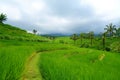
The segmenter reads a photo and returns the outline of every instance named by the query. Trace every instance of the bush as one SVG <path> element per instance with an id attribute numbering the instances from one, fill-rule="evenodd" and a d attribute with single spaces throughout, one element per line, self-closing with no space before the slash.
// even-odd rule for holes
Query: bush
<path id="1" fill-rule="evenodd" d="M 85 48 L 89 48 L 91 46 L 89 44 L 85 44 Z"/>
<path id="2" fill-rule="evenodd" d="M 116 41 L 118 42 L 113 42 L 110 46 L 111 50 L 115 52 L 119 52 L 120 54 L 120 42 Z"/>
<path id="3" fill-rule="evenodd" d="M 7 35 L 3 37 L 5 38 L 3 39 L 8 40 L 12 40 L 13 38 L 11 36 Z"/>
<path id="4" fill-rule="evenodd" d="M 99 45 L 95 47 L 99 50 L 102 50 L 103 48 L 103 46 Z"/>
<path id="5" fill-rule="evenodd" d="M 64 41 L 63 40 L 59 40 L 59 43 L 64 43 Z"/>
<path id="6" fill-rule="evenodd" d="M 87 48 L 91 46 L 88 44 L 88 43 L 84 43 L 80 45 L 80 47 L 84 47 Z"/>
<path id="7" fill-rule="evenodd" d="M 0 36 L 0 39 L 4 39 L 4 36 Z"/>
<path id="8" fill-rule="evenodd" d="M 106 47 L 105 49 L 106 51 L 110 51 L 112 50 L 108 47 Z"/>

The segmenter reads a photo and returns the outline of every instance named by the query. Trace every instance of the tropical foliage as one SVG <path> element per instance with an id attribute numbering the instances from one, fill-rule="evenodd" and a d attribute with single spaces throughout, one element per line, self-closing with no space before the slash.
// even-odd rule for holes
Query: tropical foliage
<path id="1" fill-rule="evenodd" d="M 116 27 L 115 29 L 116 25 L 113 25 L 111 22 L 110 24 L 105 26 L 107 27 L 103 29 L 106 30 L 106 31 L 109 35 L 111 37 L 115 35 Z"/>
<path id="2" fill-rule="evenodd" d="M 75 44 L 75 42 L 78 38 L 78 35 L 76 34 L 74 34 L 69 38 L 72 39 L 74 42 Z"/>
<path id="3" fill-rule="evenodd" d="M 7 20 L 7 18 L 6 14 L 1 13 L 0 16 L 0 23 L 2 23 Z"/>

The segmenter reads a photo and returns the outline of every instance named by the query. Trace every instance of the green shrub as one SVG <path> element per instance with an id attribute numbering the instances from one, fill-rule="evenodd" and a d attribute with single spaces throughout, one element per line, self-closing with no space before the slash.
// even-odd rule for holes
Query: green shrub
<path id="1" fill-rule="evenodd" d="M 79 46 L 82 47 L 89 48 L 90 46 L 90 44 L 86 43 L 84 43 Z"/>
<path id="2" fill-rule="evenodd" d="M 64 43 L 64 41 L 63 40 L 59 40 L 59 43 Z"/>
<path id="3" fill-rule="evenodd" d="M 105 47 L 106 52 L 107 51 L 108 51 L 112 50 L 108 47 Z"/>
<path id="4" fill-rule="evenodd" d="M 120 54 L 120 42 L 116 41 L 118 42 L 113 42 L 110 46 L 111 50 L 117 52 L 119 52 Z"/>

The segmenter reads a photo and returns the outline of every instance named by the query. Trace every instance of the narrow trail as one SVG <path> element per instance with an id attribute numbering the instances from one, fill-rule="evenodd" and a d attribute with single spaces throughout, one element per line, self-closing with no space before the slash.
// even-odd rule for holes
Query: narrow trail
<path id="1" fill-rule="evenodd" d="M 42 78 L 39 67 L 38 63 L 40 59 L 38 58 L 40 58 L 40 54 L 43 52 L 47 52 L 60 50 L 62 49 L 57 49 L 55 50 L 41 51 L 42 52 L 39 51 L 35 53 L 34 53 L 30 56 L 26 62 L 24 72 L 23 70 L 22 78 L 21 76 L 20 80 L 42 80 Z"/>
<path id="2" fill-rule="evenodd" d="M 22 78 L 19 80 L 42 80 L 42 79 L 39 68 L 38 63 L 38 62 L 40 59 L 39 60 L 40 54 L 41 53 L 33 53 L 28 59 L 25 65 L 25 68 L 23 72 Z"/>

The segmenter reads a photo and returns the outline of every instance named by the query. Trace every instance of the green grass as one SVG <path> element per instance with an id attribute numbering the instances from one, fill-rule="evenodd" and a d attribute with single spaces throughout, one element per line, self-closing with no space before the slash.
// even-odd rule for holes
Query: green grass
<path id="1" fill-rule="evenodd" d="M 0 80 L 19 80 L 21 78 L 23 71 L 25 67 L 25 64 L 27 59 L 32 53 L 37 51 L 37 47 L 39 46 L 33 46 L 38 44 L 38 42 L 31 42 L 31 43 L 26 41 L 20 42 L 22 41 L 10 40 L 0 40 Z"/>
<path id="2" fill-rule="evenodd" d="M 21 78 L 23 71 L 24 70 L 26 61 L 29 56 L 34 52 L 36 52 L 49 51 L 58 49 L 60 50 L 64 49 L 63 50 L 71 48 L 69 45 L 63 44 L 58 44 L 56 43 L 54 44 L 50 42 L 43 42 L 45 43 L 37 42 L 32 42 L 24 41 L 20 42 L 22 41 L 12 40 L 0 40 L 0 80 L 19 80 Z"/>
<path id="3" fill-rule="evenodd" d="M 34 60 L 37 62 L 36 60 L 39 60 L 39 66 L 40 72 L 43 78 L 43 80 L 89 80 L 119 80 L 120 78 L 120 69 L 119 71 L 120 63 L 120 54 L 118 54 L 120 50 L 119 39 L 115 38 L 109 39 L 108 37 L 106 40 L 106 47 L 108 47 L 112 50 L 109 52 L 102 51 L 102 40 L 100 39 L 95 38 L 93 41 L 93 45 L 91 47 L 89 39 L 84 39 L 82 44 L 81 45 L 80 39 L 76 41 L 76 43 L 68 37 L 59 37 L 54 40 L 55 41 L 50 41 L 47 39 L 43 37 L 32 34 L 27 33 L 26 31 L 9 25 L 4 24 L 0 24 L 0 73 L 0 80 L 19 80 L 24 72 L 26 61 L 32 53 L 36 52 L 37 53 L 41 52 L 40 58 Z M 101 61 L 100 59 L 101 55 L 105 55 L 105 56 Z M 38 66 L 34 66 L 32 67 L 36 67 Z M 80 48 L 83 47 L 85 48 Z M 92 49 L 87 49 L 90 48 Z M 100 50 L 95 50 L 98 49 Z M 34 69 L 37 70 L 39 69 Z"/>
<path id="4" fill-rule="evenodd" d="M 102 51 L 80 48 L 82 49 L 75 48 L 77 49 L 67 50 L 61 50 L 49 52 L 44 52 L 41 54 L 40 63 L 40 68 L 42 75 L 45 80 L 119 80 L 120 78 L 120 69 L 119 71 L 120 63 L 120 55 L 118 54 L 111 53 Z M 100 62 L 99 57 L 103 54 L 105 54 L 105 57 Z"/>
<path id="5" fill-rule="evenodd" d="M 28 57 L 29 55 L 30 57 L 30 54 L 35 50 L 31 47 L 27 46 L 18 46 L 20 47 L 14 46 L 8 46 L 4 47 L 0 47 L 0 80 L 18 80 L 21 76 L 22 70 L 23 72 L 25 62 Z"/>
<path id="6" fill-rule="evenodd" d="M 120 76 L 120 69 L 119 71 L 120 63 L 120 56 L 118 53 L 114 53 L 96 50 L 94 48 L 92 49 L 80 48 L 76 45 L 73 44 L 72 41 L 69 43 L 59 43 L 59 39 L 54 42 L 39 42 L 27 41 L 9 40 L 0 40 L 0 80 L 18 80 L 21 78 L 25 65 L 27 58 L 34 52 L 39 52 L 41 53 L 39 62 L 39 66 L 40 72 L 45 80 L 118 80 L 120 79 L 119 74 Z M 105 58 L 102 58 L 104 59 L 100 61 L 99 58 L 102 54 L 105 54 Z M 69 38 L 67 37 L 66 41 L 68 41 Z"/>
<path id="7" fill-rule="evenodd" d="M 70 44 L 62 44 L 55 42 L 31 42 L 25 41 L 7 40 L 0 40 L 0 80 L 18 80 L 21 78 L 25 65 L 25 63 L 28 57 L 34 52 L 41 52 L 39 63 L 39 68 L 43 78 L 46 80 L 118 80 L 120 79 L 119 74 L 120 76 L 120 69 L 119 71 L 120 63 L 120 55 L 116 53 L 114 53 L 102 51 L 91 49 L 81 48 L 74 46 Z M 103 54 L 105 54 L 105 57 L 100 62 L 99 57 Z"/>

